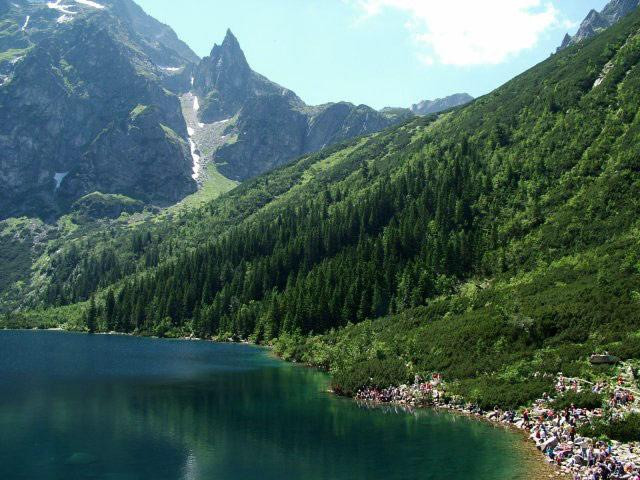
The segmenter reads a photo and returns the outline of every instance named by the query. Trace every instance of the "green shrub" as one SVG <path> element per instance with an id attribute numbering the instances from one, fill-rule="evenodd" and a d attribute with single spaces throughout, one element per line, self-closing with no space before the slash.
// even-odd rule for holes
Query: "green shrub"
<path id="1" fill-rule="evenodd" d="M 618 357 L 623 360 L 634 359 L 640 358 L 640 337 L 634 336 L 630 336 L 619 345 L 614 347 L 610 350 L 612 354 Z"/>
<path id="2" fill-rule="evenodd" d="M 464 380 L 454 385 L 452 393 L 460 395 L 467 400 L 478 405 L 482 410 L 489 410 L 495 407 L 506 410 L 513 409 L 530 404 L 534 400 L 542 397 L 545 392 L 550 392 L 553 387 L 551 381 L 542 379 L 532 379 L 524 381 L 510 381 L 495 377 L 485 376 L 474 379 Z"/>
<path id="3" fill-rule="evenodd" d="M 172 328 L 172 322 L 170 317 L 166 317 L 160 322 L 154 326 L 153 333 L 156 336 L 160 338 L 171 337 L 170 332 Z"/>
<path id="4" fill-rule="evenodd" d="M 374 359 L 364 360 L 344 369 L 338 369 L 333 373 L 332 380 L 332 387 L 335 392 L 341 395 L 352 396 L 359 390 L 365 387 L 383 388 L 408 383 L 411 379 L 411 374 L 403 361 L 398 358 L 389 358 L 382 360 L 374 357 Z"/>
<path id="5" fill-rule="evenodd" d="M 288 361 L 301 362 L 307 350 L 306 338 L 297 332 L 292 334 L 283 334 L 273 343 L 273 350 L 275 354 L 284 360 Z"/>
<path id="6" fill-rule="evenodd" d="M 594 438 L 604 437 L 621 442 L 630 442 L 640 440 L 640 414 L 631 414 L 626 417 L 608 422 L 601 420 L 579 428 L 578 433 L 582 436 Z"/>
<path id="7" fill-rule="evenodd" d="M 572 405 L 578 408 L 591 409 L 601 408 L 603 404 L 603 399 L 602 395 L 587 391 L 577 393 L 573 391 L 569 391 L 554 400 L 551 405 L 555 410 L 564 410 Z"/>

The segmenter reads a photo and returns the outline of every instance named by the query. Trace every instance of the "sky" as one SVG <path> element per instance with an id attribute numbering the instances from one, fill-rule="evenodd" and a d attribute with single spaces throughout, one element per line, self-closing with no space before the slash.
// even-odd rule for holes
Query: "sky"
<path id="1" fill-rule="evenodd" d="M 228 27 L 236 35 L 252 68 L 272 80 L 294 91 L 309 105 L 344 100 L 379 108 L 388 106 L 407 107 L 421 100 L 438 98 L 464 91 L 476 97 L 487 93 L 548 57 L 561 42 L 565 32 L 574 33 L 591 8 L 601 10 L 608 0 L 135 0 L 151 15 L 170 26 L 200 56 L 207 56 L 215 43 L 221 43 Z"/>

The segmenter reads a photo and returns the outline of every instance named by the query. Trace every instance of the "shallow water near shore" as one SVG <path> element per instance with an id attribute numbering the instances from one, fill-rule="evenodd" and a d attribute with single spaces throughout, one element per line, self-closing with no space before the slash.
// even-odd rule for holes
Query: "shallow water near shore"
<path id="1" fill-rule="evenodd" d="M 93 336 L 54 332 L 22 332 L 0 331 L 0 479 L 208 480 L 334 479 L 401 480 L 419 479 L 530 480 L 539 469 L 542 460 L 523 447 L 522 435 L 457 415 L 426 410 L 411 414 L 383 409 L 367 409 L 327 393 L 328 379 L 324 373 L 280 362 L 261 349 L 249 346 L 183 341 L 168 341 L 116 336 Z"/>

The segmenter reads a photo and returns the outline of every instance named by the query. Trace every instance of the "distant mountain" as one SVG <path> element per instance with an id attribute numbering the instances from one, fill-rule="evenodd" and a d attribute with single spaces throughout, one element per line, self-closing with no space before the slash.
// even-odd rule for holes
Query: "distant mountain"
<path id="1" fill-rule="evenodd" d="M 621 19 L 637 9 L 640 4 L 640 0 L 611 0 L 600 13 L 592 9 L 581 24 L 579 29 L 573 37 L 568 34 L 566 34 L 561 45 L 557 50 L 561 50 L 569 46 L 574 45 L 594 36 L 600 32 L 608 28 L 616 23 Z"/>
<path id="2" fill-rule="evenodd" d="M 467 93 L 460 93 L 433 100 L 426 100 L 422 101 L 417 104 L 412 105 L 411 110 L 415 115 L 426 115 L 443 111 L 469 103 L 475 99 Z"/>
<path id="3" fill-rule="evenodd" d="M 1 4 L 0 45 L 0 218 L 21 215 L 54 216 L 66 211 L 75 200 L 94 191 L 126 195 L 145 202 L 161 205 L 173 204 L 196 189 L 186 127 L 177 95 L 168 90 L 174 82 L 175 69 L 188 70 L 197 57 L 163 25 L 147 16 L 130 0 L 112 0 L 104 3 L 60 1 L 46 3 L 18 0 Z"/>
<path id="4" fill-rule="evenodd" d="M 325 104 L 320 106 L 308 106 L 292 91 L 269 80 L 251 69 L 236 37 L 229 30 L 222 44 L 214 46 L 210 56 L 204 58 L 195 69 L 193 81 L 193 99 L 189 102 L 197 111 L 197 122 L 190 125 L 199 141 L 208 144 L 208 148 L 199 146 L 201 151 L 206 149 L 222 174 L 229 178 L 242 181 L 272 169 L 302 155 L 312 152 L 345 139 L 378 131 L 408 118 L 410 114 L 382 113 L 363 105 L 357 106 L 346 102 Z"/>

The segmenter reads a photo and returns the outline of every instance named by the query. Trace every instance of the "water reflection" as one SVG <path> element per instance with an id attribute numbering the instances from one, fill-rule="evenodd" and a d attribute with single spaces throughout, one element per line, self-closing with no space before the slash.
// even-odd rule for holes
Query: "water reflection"
<path id="1" fill-rule="evenodd" d="M 527 479 L 517 445 L 519 437 L 463 418 L 426 411 L 408 413 L 362 409 L 352 402 L 327 395 L 327 378 L 321 373 L 276 362 L 259 350 L 249 347 L 98 337 L 0 332 L 0 437 L 0 479 L 108 479 L 113 480 L 304 479 L 387 480 L 421 478 Z M 47 341 L 55 354 L 48 354 Z M 80 359 L 90 365 L 75 365 Z"/>

